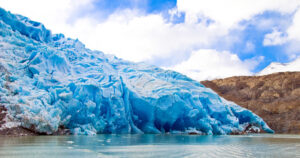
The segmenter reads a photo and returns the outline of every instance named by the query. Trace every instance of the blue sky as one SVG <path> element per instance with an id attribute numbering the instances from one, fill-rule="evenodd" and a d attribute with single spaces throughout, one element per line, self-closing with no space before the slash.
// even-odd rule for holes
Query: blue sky
<path id="1" fill-rule="evenodd" d="M 97 9 L 105 10 L 108 14 L 110 14 L 119 9 L 139 9 L 144 11 L 149 14 L 153 13 L 157 13 L 166 12 L 166 11 L 175 7 L 176 7 L 176 0 L 141 0 L 137 1 L 129 0 L 104 0 L 97 0 L 99 1 L 95 1 L 94 3 Z"/>
<path id="2" fill-rule="evenodd" d="M 239 57 L 243 60 L 255 57 L 256 56 L 263 56 L 264 60 L 252 71 L 255 72 L 259 71 L 268 65 L 272 62 L 288 62 L 293 59 L 286 54 L 286 48 L 289 47 L 285 44 L 279 45 L 271 45 L 265 46 L 263 43 L 266 34 L 271 33 L 274 28 L 281 30 L 286 30 L 292 22 L 292 14 L 281 14 L 277 12 L 271 12 L 267 11 L 263 13 L 253 17 L 250 21 L 245 21 L 246 28 L 241 31 L 241 41 L 234 44 L 230 51 L 237 53 Z M 263 29 L 256 25 L 258 23 L 263 23 L 263 21 L 272 21 L 272 23 L 269 27 L 263 28 Z M 251 42 L 254 47 L 250 50 L 245 49 L 245 46 L 247 46 L 247 42 Z"/>
<path id="3" fill-rule="evenodd" d="M 21 0 L 0 0 L 0 6 L 9 11 L 27 16 L 32 19 L 43 23 L 55 33 L 64 33 L 67 37 L 77 38 L 89 48 L 102 51 L 135 62 L 143 62 L 178 71 L 198 80 L 210 79 L 240 75 L 252 75 L 261 70 L 272 62 L 291 62 L 300 56 L 300 0 L 277 0 L 176 0 L 49 0 L 29 0 L 25 2 Z"/>

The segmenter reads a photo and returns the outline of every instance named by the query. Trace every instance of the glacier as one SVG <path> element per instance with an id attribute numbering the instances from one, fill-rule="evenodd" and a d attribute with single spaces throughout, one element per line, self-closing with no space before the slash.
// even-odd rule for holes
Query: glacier
<path id="1" fill-rule="evenodd" d="M 62 34 L 52 34 L 43 24 L 33 21 L 26 17 L 14 14 L 0 8 L 0 102 L 8 111 L 8 116 L 11 121 L 19 122 L 21 126 L 38 133 L 53 134 L 61 128 L 69 129 L 72 134 L 83 134 L 90 135 L 104 133 L 180 133 L 195 132 L 199 134 L 228 134 L 245 131 L 249 125 L 267 132 L 273 133 L 266 123 L 258 116 L 250 111 L 222 98 L 210 89 L 182 74 L 142 63 L 135 63 L 123 60 L 111 55 L 107 55 L 100 51 L 95 51 L 85 48 L 85 45 L 78 40 L 67 38 Z"/>

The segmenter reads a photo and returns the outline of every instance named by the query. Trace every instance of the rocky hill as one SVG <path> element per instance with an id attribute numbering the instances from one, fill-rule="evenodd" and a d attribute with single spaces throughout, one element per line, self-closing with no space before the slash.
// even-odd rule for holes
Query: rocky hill
<path id="1" fill-rule="evenodd" d="M 291 133 L 300 134 L 300 72 L 281 72 L 268 75 L 260 76 L 247 76 L 233 77 L 222 79 L 218 79 L 210 81 L 202 81 L 201 83 L 210 88 L 226 99 L 234 102 L 252 111 L 264 119 L 273 130 L 277 133 Z"/>

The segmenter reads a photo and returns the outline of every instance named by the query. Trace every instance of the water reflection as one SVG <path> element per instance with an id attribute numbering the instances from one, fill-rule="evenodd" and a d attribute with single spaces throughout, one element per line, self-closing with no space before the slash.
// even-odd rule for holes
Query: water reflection
<path id="1" fill-rule="evenodd" d="M 28 157 L 70 157 L 74 158 L 79 157 L 150 157 L 300 157 L 300 136 L 296 135 L 261 135 L 239 136 L 200 136 L 178 135 L 98 135 L 96 136 L 39 136 L 17 137 L 0 137 L 0 157 L 9 157 L 13 158 Z"/>

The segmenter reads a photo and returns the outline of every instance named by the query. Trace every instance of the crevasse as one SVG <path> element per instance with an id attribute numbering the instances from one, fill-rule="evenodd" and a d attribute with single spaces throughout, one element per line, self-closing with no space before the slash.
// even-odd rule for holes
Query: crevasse
<path id="1" fill-rule="evenodd" d="M 61 34 L 54 35 L 41 24 L 20 15 L 15 15 L 0 8 L 0 104 L 4 105 L 9 111 L 9 116 L 15 121 L 21 122 L 21 126 L 42 133 L 52 134 L 62 127 L 70 130 L 72 134 L 122 133 L 174 133 L 191 131 L 204 134 L 227 134 L 244 131 L 247 126 L 251 125 L 267 132 L 273 132 L 263 120 L 252 112 L 222 98 L 210 89 L 182 74 L 142 63 L 134 63 L 123 60 L 110 55 L 106 55 L 99 51 L 93 51 L 86 48 L 80 41 L 66 38 Z"/>

